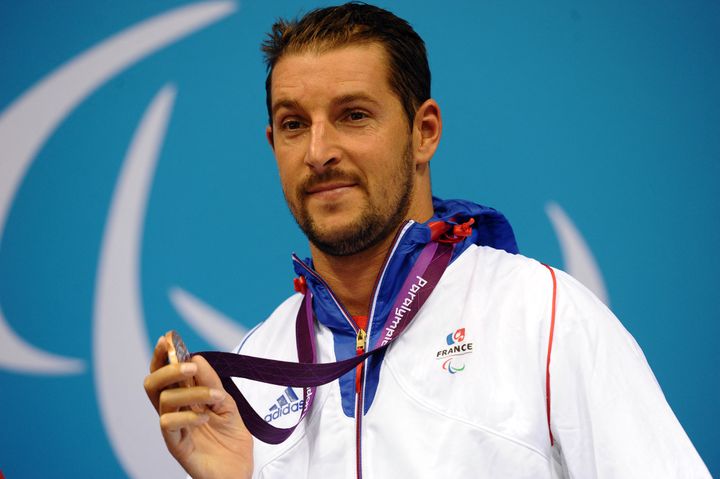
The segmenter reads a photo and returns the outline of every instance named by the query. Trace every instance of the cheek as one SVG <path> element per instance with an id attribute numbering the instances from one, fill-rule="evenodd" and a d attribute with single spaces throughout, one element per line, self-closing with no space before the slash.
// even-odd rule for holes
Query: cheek
<path id="1" fill-rule="evenodd" d="M 297 162 L 293 161 L 292 155 L 287 151 L 283 151 L 283 149 L 276 149 L 275 154 L 276 165 L 281 179 L 284 183 L 291 180 L 295 176 L 297 176 L 296 165 Z"/>
<path id="2" fill-rule="evenodd" d="M 293 173 L 286 165 L 279 161 L 278 160 L 277 165 L 279 177 L 281 187 L 286 196 L 290 193 L 294 191 L 294 179 L 298 177 L 298 175 Z"/>
<path id="3" fill-rule="evenodd" d="M 280 180 L 283 191 L 286 196 L 290 195 L 294 197 L 297 184 L 296 177 L 296 175 L 289 174 L 281 175 Z"/>
<path id="4" fill-rule="evenodd" d="M 395 142 L 382 151 L 378 157 L 379 160 L 374 168 L 378 179 L 382 178 L 381 182 L 385 188 L 394 188 L 398 185 L 404 184 L 406 179 L 407 171 L 407 151 L 404 145 L 399 145 Z"/>

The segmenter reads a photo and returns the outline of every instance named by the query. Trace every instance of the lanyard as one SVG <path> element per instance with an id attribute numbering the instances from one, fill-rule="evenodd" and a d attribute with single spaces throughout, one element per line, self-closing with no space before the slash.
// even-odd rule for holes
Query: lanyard
<path id="1" fill-rule="evenodd" d="M 345 360 L 329 363 L 316 363 L 316 350 L 314 318 L 312 307 L 312 295 L 308 290 L 296 318 L 296 337 L 299 363 L 282 361 L 224 352 L 211 351 L 196 353 L 204 357 L 220 377 L 224 388 L 234 399 L 245 425 L 254 437 L 271 444 L 279 444 L 289 437 L 311 408 L 317 386 L 331 382 L 354 368 L 371 356 L 382 352 L 399 337 L 411 322 L 436 286 L 451 260 L 453 245 L 430 241 L 423 249 L 408 275 L 396 298 L 390 313 L 384 322 L 381 332 L 372 350 Z M 280 428 L 273 426 L 258 415 L 234 383 L 232 377 L 244 378 L 269 384 L 303 388 L 303 409 L 297 424 L 289 428 Z"/>

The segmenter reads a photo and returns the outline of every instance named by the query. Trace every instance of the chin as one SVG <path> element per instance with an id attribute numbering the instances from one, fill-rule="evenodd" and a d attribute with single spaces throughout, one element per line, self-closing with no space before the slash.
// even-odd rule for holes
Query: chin
<path id="1" fill-rule="evenodd" d="M 333 227 L 317 228 L 314 223 L 304 230 L 311 243 L 322 252 L 334 256 L 350 256 L 366 250 L 376 245 L 394 233 L 396 225 L 383 220 L 383 218 L 372 216 L 361 216 L 351 222 L 347 221 L 342 224 L 334 224 Z"/>
<path id="2" fill-rule="evenodd" d="M 308 237 L 313 243 L 327 245 L 340 245 L 344 243 L 353 242 L 359 237 L 363 236 L 363 231 L 362 227 L 354 223 L 348 223 L 340 225 L 336 224 L 331 227 L 313 227 L 312 231 L 308 232 Z"/>
<path id="3" fill-rule="evenodd" d="M 399 225 L 407 215 L 409 207 L 409 196 L 407 195 L 394 202 L 389 197 L 387 205 L 371 205 L 367 202 L 357 202 L 353 205 L 341 204 L 334 204 L 332 208 L 325 207 L 319 208 L 315 205 L 305 203 L 297 210 L 291 209 L 298 224 L 312 244 L 319 250 L 326 254 L 334 256 L 351 256 L 373 247 L 395 233 Z"/>
<path id="4" fill-rule="evenodd" d="M 358 232 L 362 230 L 362 225 L 358 218 L 348 218 L 348 214 L 344 217 L 331 221 L 317 221 L 313 218 L 311 222 L 314 231 L 317 236 L 330 240 L 337 239 L 341 240 L 342 238 L 355 236 Z"/>

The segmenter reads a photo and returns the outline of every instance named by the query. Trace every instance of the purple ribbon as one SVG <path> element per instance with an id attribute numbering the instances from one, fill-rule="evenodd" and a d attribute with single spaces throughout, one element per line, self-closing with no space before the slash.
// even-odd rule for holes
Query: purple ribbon
<path id="1" fill-rule="evenodd" d="M 373 349 L 361 355 L 333 363 L 316 363 L 316 346 L 311 293 L 306 293 L 296 318 L 296 338 L 299 362 L 289 362 L 225 352 L 208 351 L 195 353 L 204 357 L 221 378 L 224 388 L 234 399 L 245 424 L 253 436 L 267 443 L 279 444 L 289 437 L 311 408 L 317 387 L 330 382 L 355 368 L 369 357 L 382 352 L 397 339 L 412 321 L 441 278 L 451 259 L 453 245 L 431 242 L 424 247 L 407 277 L 383 326 L 383 330 Z M 298 423 L 289 428 L 279 428 L 271 425 L 258 415 L 234 383 L 232 377 L 244 378 L 269 384 L 303 388 L 304 404 Z"/>

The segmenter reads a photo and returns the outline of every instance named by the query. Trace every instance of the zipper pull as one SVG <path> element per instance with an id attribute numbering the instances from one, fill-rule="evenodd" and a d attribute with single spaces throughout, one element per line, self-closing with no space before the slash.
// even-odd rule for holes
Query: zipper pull
<path id="1" fill-rule="evenodd" d="M 366 332 L 362 328 L 358 328 L 358 331 L 356 339 L 356 351 L 358 355 L 363 353 L 365 349 L 366 345 L 367 336 Z"/>
<path id="2" fill-rule="evenodd" d="M 356 339 L 356 355 L 358 356 L 363 354 L 366 347 L 367 335 L 364 329 L 358 327 L 358 331 Z M 363 362 L 357 366 L 356 371 L 356 394 L 359 394 L 361 390 L 362 378 L 363 366 Z"/>

